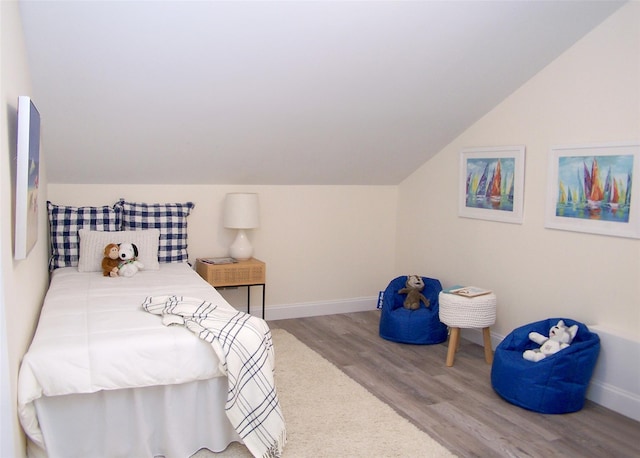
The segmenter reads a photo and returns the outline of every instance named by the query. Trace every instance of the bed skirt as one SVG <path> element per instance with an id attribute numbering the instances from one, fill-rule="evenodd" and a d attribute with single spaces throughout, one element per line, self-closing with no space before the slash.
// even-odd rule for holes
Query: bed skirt
<path id="1" fill-rule="evenodd" d="M 172 385 L 102 391 L 90 394 L 74 394 L 40 398 L 34 402 L 46 446 L 46 452 L 29 441 L 28 454 L 29 458 L 144 457 L 187 458 L 203 447 L 215 452 L 223 451 L 232 441 L 242 442 L 225 415 L 224 405 L 227 395 L 227 377 L 218 377 L 212 379 Z"/>

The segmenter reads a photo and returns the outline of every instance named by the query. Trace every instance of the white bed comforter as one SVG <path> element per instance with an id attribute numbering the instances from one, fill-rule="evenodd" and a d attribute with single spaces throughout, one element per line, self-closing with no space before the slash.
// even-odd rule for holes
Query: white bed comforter
<path id="1" fill-rule="evenodd" d="M 219 360 L 211 345 L 194 337 L 190 331 L 182 327 L 166 327 L 154 316 L 143 310 L 141 305 L 148 295 L 180 295 L 200 297 L 224 308 L 233 309 L 220 294 L 197 275 L 188 264 L 162 264 L 159 271 L 140 271 L 132 278 L 117 278 L 103 277 L 101 272 L 81 273 L 75 268 L 65 268 L 54 271 L 51 284 L 46 296 L 35 336 L 20 368 L 18 387 L 18 406 L 20 421 L 29 437 L 40 447 L 44 446 L 33 402 L 43 396 L 54 396 L 75 393 L 89 393 L 105 390 L 185 383 L 225 375 L 219 368 Z"/>

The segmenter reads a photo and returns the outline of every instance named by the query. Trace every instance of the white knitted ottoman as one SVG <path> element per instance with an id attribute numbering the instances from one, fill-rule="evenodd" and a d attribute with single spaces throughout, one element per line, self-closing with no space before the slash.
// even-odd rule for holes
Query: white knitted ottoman
<path id="1" fill-rule="evenodd" d="M 441 322 L 447 325 L 450 329 L 449 343 L 446 364 L 449 367 L 453 366 L 455 355 L 460 343 L 460 328 L 482 328 L 483 336 L 485 360 L 490 365 L 493 361 L 493 354 L 490 336 L 490 326 L 495 324 L 497 299 L 495 293 L 489 293 L 474 297 L 466 297 L 456 294 L 441 292 L 439 296 L 439 317 Z"/>

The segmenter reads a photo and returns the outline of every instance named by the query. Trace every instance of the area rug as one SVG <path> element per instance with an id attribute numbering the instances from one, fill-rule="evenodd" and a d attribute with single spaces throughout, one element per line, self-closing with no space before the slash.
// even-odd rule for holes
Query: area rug
<path id="1" fill-rule="evenodd" d="M 451 453 L 353 380 L 324 358 L 284 330 L 273 329 L 273 337 L 276 354 L 276 382 L 280 401 L 287 427 L 287 444 L 284 450 L 283 458 L 316 457 L 454 457 Z M 233 442 L 223 453 L 213 453 L 204 449 L 195 454 L 193 458 L 250 458 L 252 454 L 242 445 Z"/>

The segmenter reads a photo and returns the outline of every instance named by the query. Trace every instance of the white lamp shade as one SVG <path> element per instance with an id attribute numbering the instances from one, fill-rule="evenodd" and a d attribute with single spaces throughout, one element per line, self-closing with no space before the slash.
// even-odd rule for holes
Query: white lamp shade
<path id="1" fill-rule="evenodd" d="M 259 227 L 259 210 L 258 195 L 255 193 L 228 193 L 225 198 L 224 215 L 223 219 L 225 228 L 240 229 L 251 229 Z"/>

